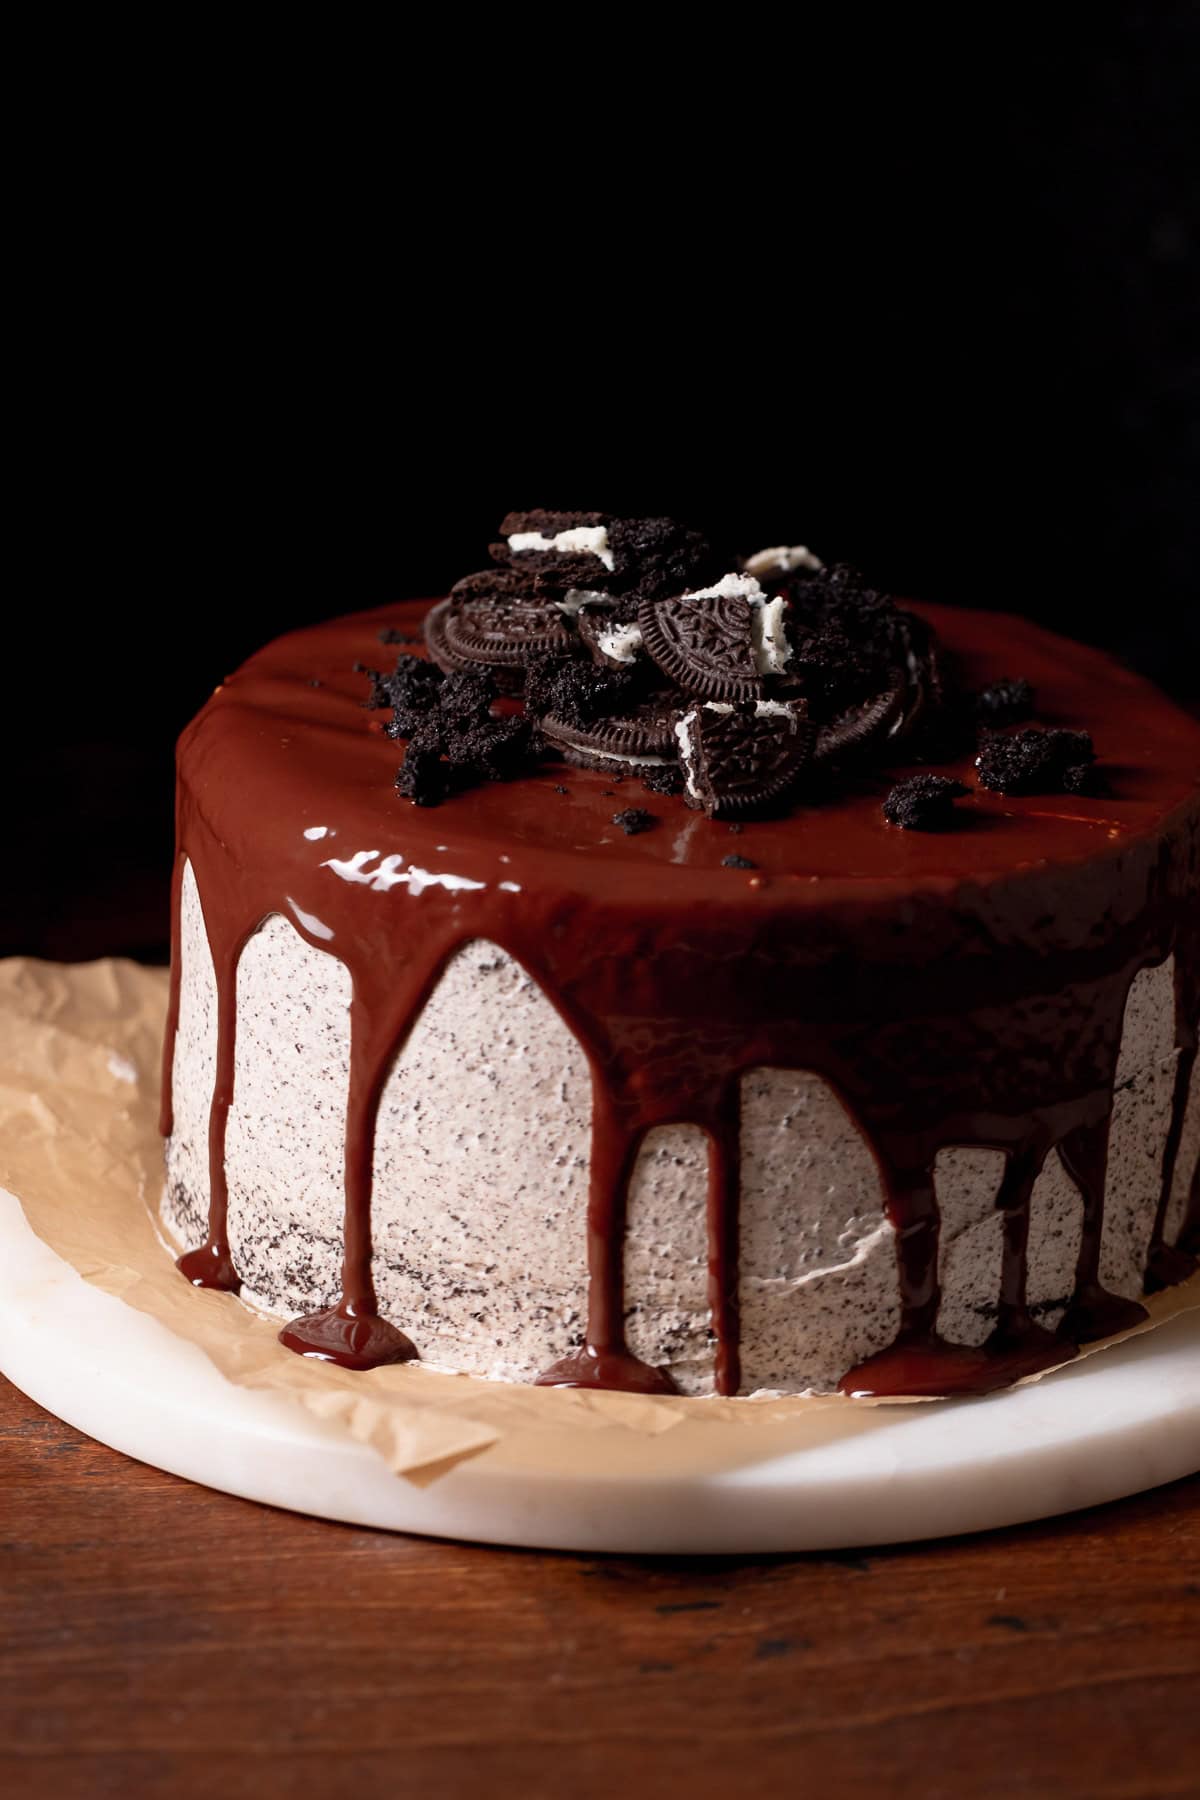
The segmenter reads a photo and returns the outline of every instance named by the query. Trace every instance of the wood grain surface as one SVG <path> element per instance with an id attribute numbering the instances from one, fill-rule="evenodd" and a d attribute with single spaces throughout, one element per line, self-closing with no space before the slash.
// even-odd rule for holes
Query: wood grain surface
<path id="1" fill-rule="evenodd" d="M 1200 1796 L 1200 1478 L 1062 1521 L 918 1547 L 758 1559 L 631 1559 L 501 1550 L 381 1534 L 286 1514 L 197 1488 L 93 1444 L 0 1381 L 0 1791 L 14 1799 L 219 1795 L 227 1800 L 396 1796 L 791 1796 L 1136 1796 Z"/>

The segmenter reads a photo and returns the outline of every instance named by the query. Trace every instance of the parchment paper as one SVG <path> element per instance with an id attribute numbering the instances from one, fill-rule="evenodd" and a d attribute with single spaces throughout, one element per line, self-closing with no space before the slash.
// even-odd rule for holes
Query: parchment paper
<path id="1" fill-rule="evenodd" d="M 164 1173 L 157 1119 L 160 1053 L 167 992 L 167 974 L 118 959 L 70 966 L 14 958 L 0 963 L 0 1183 L 17 1197 L 34 1232 L 79 1274 L 201 1348 L 231 1383 L 276 1391 L 376 1449 L 396 1474 L 426 1483 L 461 1461 L 523 1431 L 664 1433 L 686 1421 L 716 1430 L 779 1419 L 808 1421 L 814 1442 L 845 1434 L 850 1414 L 880 1403 L 819 1396 L 768 1400 L 655 1397 L 519 1386 L 430 1371 L 416 1363 L 357 1373 L 296 1356 L 277 1343 L 278 1321 L 257 1315 L 232 1296 L 192 1288 L 178 1275 L 155 1218 Z M 1151 1300 L 1145 1330 L 1200 1303 L 1199 1279 Z"/>

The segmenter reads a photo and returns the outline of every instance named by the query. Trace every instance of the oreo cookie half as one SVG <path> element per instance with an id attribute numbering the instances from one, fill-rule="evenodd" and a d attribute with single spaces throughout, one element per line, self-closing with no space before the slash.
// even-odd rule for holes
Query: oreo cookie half
<path id="1" fill-rule="evenodd" d="M 604 717 L 589 723 L 571 723 L 550 713 L 541 719 L 540 728 L 546 744 L 576 766 L 598 769 L 611 774 L 659 770 L 677 766 L 677 747 L 674 725 L 675 713 L 658 697 L 648 700 L 626 716 Z"/>
<path id="2" fill-rule="evenodd" d="M 643 599 L 638 617 L 646 650 L 663 672 L 686 693 L 724 701 L 757 699 L 763 692 L 765 674 L 786 663 L 786 645 L 769 656 L 765 647 L 763 627 L 768 611 L 766 596 L 755 578 L 738 574 L 725 577 L 713 587 L 669 599 Z M 782 603 L 770 602 L 773 624 L 782 612 Z"/>
<path id="3" fill-rule="evenodd" d="M 695 706 L 676 721 L 675 729 L 685 776 L 685 794 L 689 805 L 704 810 L 710 818 L 735 818 L 770 810 L 791 792 L 811 759 L 815 740 L 815 727 L 798 706 L 770 700 L 740 706 L 712 701 Z"/>
<path id="4" fill-rule="evenodd" d="M 904 678 L 895 671 L 893 685 L 847 710 L 831 721 L 821 726 L 816 736 L 813 758 L 820 763 L 848 761 L 865 756 L 883 744 L 898 731 L 904 719 L 908 687 Z"/>

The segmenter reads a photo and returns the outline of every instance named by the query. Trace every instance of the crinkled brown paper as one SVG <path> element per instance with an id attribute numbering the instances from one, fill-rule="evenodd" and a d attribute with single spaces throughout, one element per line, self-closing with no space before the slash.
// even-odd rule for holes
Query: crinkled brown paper
<path id="1" fill-rule="evenodd" d="M 13 958 L 0 964 L 0 1183 L 18 1197 L 33 1231 L 83 1277 L 200 1347 L 231 1383 L 279 1392 L 377 1450 L 396 1473 L 422 1482 L 518 1433 L 630 1432 L 649 1436 L 700 1423 L 712 1429 L 733 1423 L 810 1420 L 815 1443 L 865 1423 L 866 1402 L 826 1396 L 757 1401 L 660 1397 L 518 1386 L 429 1371 L 414 1363 L 358 1373 L 293 1355 L 277 1342 L 277 1326 L 231 1296 L 192 1288 L 180 1279 L 154 1221 L 162 1184 L 162 1146 L 157 1130 L 159 1064 L 167 991 L 167 974 L 118 959 L 69 966 Z M 1152 1301 L 1152 1325 L 1200 1303 L 1200 1281 Z"/>

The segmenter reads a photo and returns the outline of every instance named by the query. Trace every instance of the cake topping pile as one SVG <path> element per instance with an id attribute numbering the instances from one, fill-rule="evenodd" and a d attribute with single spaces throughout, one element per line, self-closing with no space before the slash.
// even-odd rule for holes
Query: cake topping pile
<path id="1" fill-rule="evenodd" d="M 1003 679 L 978 695 L 965 692 L 931 628 L 844 564 L 827 567 L 804 545 L 771 547 L 729 567 L 700 534 L 669 519 L 619 519 L 606 514 L 536 511 L 506 516 L 488 568 L 462 578 L 424 621 L 428 661 L 403 649 L 392 672 L 373 672 L 369 707 L 392 709 L 386 732 L 408 744 L 396 786 L 416 804 L 436 805 L 473 784 L 519 778 L 547 757 L 639 781 L 654 795 L 677 795 L 712 818 L 738 820 L 816 801 L 841 777 L 898 762 L 938 762 L 977 753 L 979 783 L 1000 793 L 1097 792 L 1093 745 L 1085 733 L 1002 729 L 1030 718 L 1036 697 L 1025 679 Z M 947 829 L 967 786 L 927 773 L 893 787 L 882 808 L 887 823 L 905 829 Z M 647 829 L 655 814 L 628 807 L 614 818 L 630 834 Z"/>

